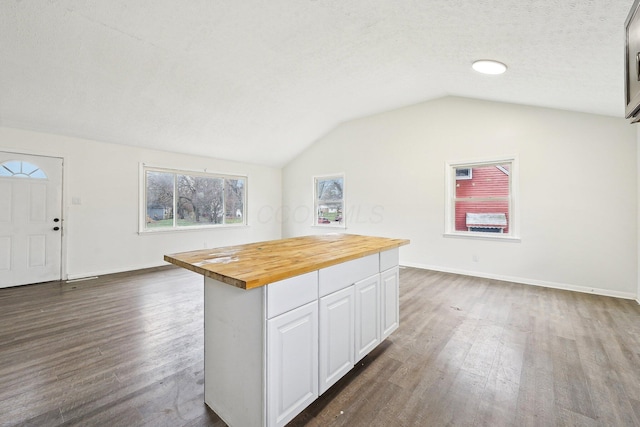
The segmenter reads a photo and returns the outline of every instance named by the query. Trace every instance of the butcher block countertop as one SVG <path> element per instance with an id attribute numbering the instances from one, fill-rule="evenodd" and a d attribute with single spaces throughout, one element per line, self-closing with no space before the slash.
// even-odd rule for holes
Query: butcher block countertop
<path id="1" fill-rule="evenodd" d="M 214 279 L 244 289 L 250 289 L 362 257 L 409 244 L 409 240 L 345 234 L 328 234 L 293 238 L 179 253 L 164 256 L 165 261 Z"/>

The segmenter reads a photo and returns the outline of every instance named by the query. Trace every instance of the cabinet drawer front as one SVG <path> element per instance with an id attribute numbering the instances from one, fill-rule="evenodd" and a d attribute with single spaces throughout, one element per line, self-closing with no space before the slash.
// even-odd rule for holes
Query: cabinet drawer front
<path id="1" fill-rule="evenodd" d="M 356 282 L 371 276 L 379 272 L 379 254 L 374 254 L 365 257 L 356 259 L 319 270 L 319 290 L 320 296 L 324 296 L 354 284 Z"/>
<path id="2" fill-rule="evenodd" d="M 266 285 L 267 311 L 267 317 L 269 319 L 310 302 L 317 300 L 318 296 L 318 272 L 315 271 Z"/>
<path id="3" fill-rule="evenodd" d="M 395 248 L 387 251 L 380 252 L 380 272 L 387 270 L 394 267 L 398 266 L 399 262 L 399 248 Z"/>

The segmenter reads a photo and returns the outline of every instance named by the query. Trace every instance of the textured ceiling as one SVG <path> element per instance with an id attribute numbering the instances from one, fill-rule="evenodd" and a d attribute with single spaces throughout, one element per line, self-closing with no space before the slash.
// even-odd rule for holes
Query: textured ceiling
<path id="1" fill-rule="evenodd" d="M 81 137 L 109 142 L 278 166 L 283 165 L 340 122 L 447 95 L 454 95 L 594 113 L 622 117 L 624 112 L 623 79 L 624 22 L 633 0 L 268 0 L 0 0 L 0 125 Z M 472 60 L 492 57 L 509 65 L 508 73 L 498 77 L 475 74 L 470 67 Z"/>

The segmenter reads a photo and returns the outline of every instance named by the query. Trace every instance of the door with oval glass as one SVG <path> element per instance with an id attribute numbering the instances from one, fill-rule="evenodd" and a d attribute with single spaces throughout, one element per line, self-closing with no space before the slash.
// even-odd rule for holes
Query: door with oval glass
<path id="1" fill-rule="evenodd" d="M 63 159 L 54 157 L 37 156 L 4 152 L 0 152 L 0 288 L 19 285 L 43 282 L 61 279 L 62 205 L 62 175 Z"/>

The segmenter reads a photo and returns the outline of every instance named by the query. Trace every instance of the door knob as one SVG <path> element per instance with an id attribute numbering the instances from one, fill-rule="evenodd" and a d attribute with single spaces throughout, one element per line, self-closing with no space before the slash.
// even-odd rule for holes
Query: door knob
<path id="1" fill-rule="evenodd" d="M 57 226 L 52 229 L 55 231 L 57 231 L 61 228 Z"/>

